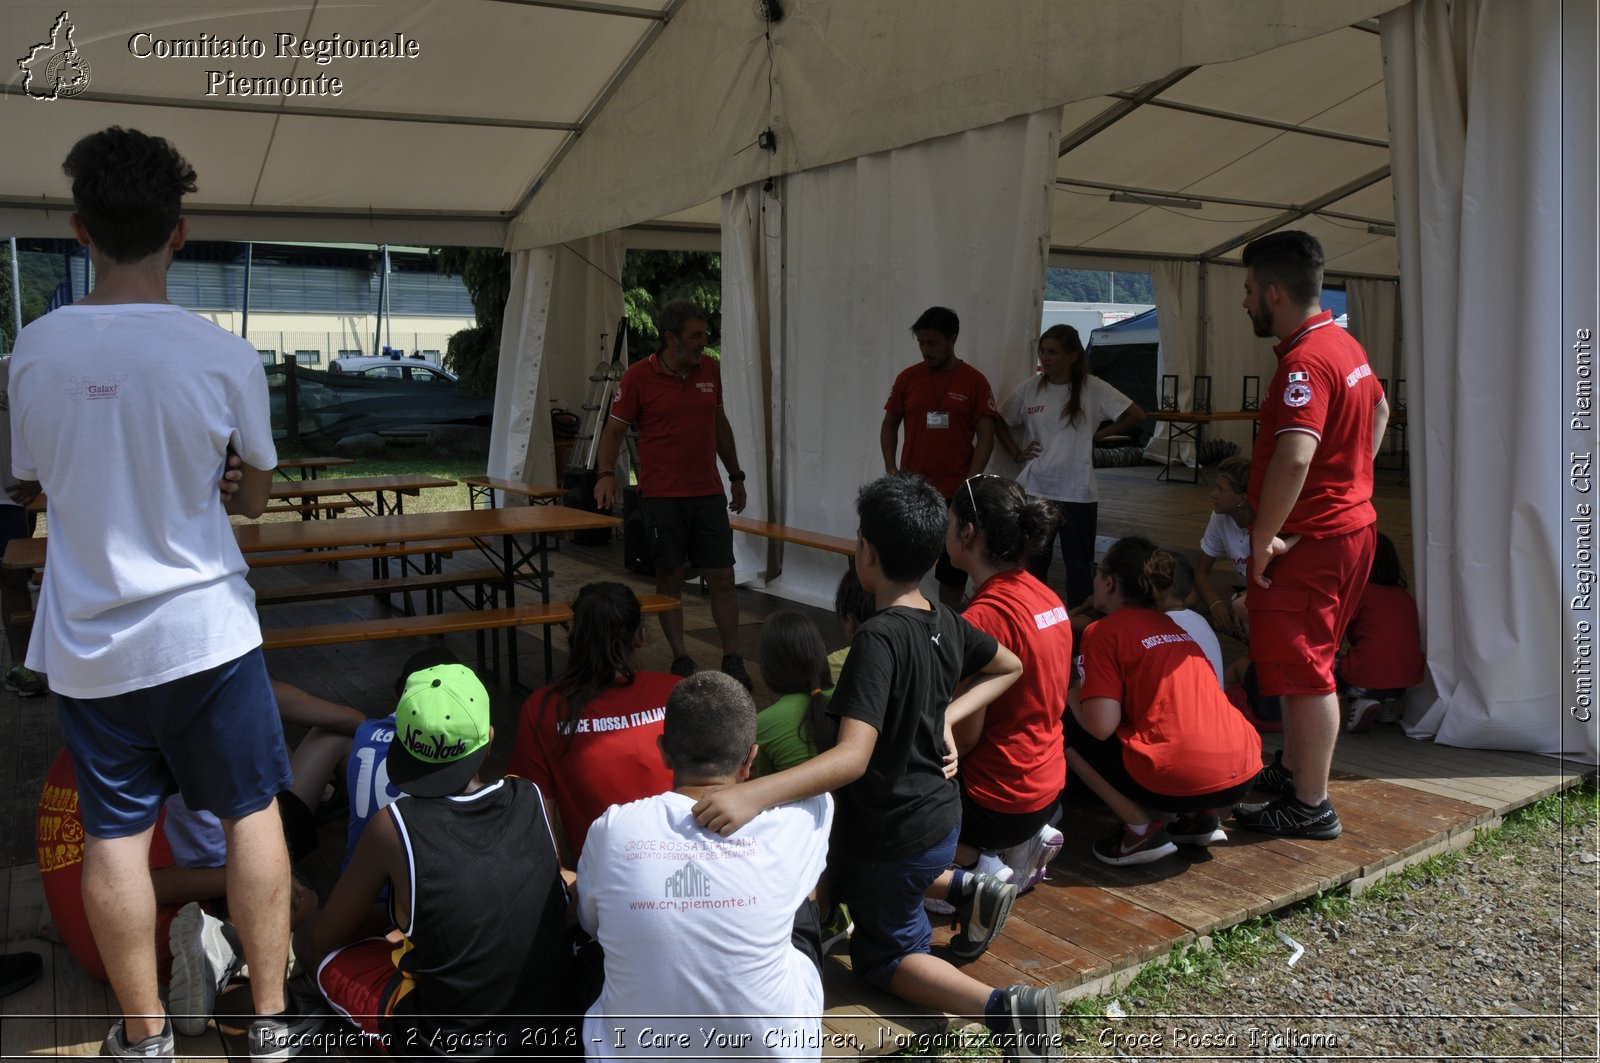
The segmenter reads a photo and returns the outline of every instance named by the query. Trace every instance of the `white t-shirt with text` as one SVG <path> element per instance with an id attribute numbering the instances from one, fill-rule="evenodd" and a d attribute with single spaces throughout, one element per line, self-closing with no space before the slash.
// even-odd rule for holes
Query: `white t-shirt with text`
<path id="1" fill-rule="evenodd" d="M 262 643 L 252 590 L 218 487 L 230 444 L 247 465 L 270 471 L 276 464 L 265 375 L 253 346 L 179 307 L 166 304 L 77 305 L 57 309 L 32 323 L 18 336 L 10 370 L 12 468 L 18 479 L 39 479 L 49 499 L 49 554 L 26 665 L 50 675 L 52 690 L 73 698 L 102 698 L 160 685 L 234 660 Z"/>
<path id="2" fill-rule="evenodd" d="M 1203 553 L 1213 559 L 1225 561 L 1232 565 L 1241 582 L 1246 581 L 1250 551 L 1249 527 L 1240 527 L 1231 517 L 1213 512 L 1203 533 L 1200 546 Z"/>
<path id="3" fill-rule="evenodd" d="M 586 1015 L 583 1033 L 589 1059 L 755 1057 L 820 1058 L 822 987 L 816 966 L 790 943 L 796 911 L 815 886 L 824 867 L 833 813 L 832 796 L 824 795 L 766 810 L 727 839 L 696 826 L 692 811 L 696 798 L 672 792 L 608 809 L 591 827 L 577 868 L 580 923 L 601 945 L 605 954 L 605 989 Z"/>

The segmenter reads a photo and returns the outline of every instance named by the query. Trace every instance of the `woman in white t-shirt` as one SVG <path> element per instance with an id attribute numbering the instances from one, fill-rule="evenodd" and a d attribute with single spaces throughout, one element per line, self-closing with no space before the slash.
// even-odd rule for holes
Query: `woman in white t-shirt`
<path id="1" fill-rule="evenodd" d="M 1031 494 L 1055 502 L 1063 517 L 1058 528 L 1065 571 L 1065 602 L 1074 607 L 1091 596 L 1098 495 L 1092 463 L 1095 440 L 1128 432 L 1145 421 L 1145 411 L 1109 384 L 1088 374 L 1084 349 L 1076 328 L 1057 324 L 1044 332 L 1039 342 L 1040 373 L 1018 386 L 1005 402 L 996 439 L 1023 468 L 1016 481 Z M 1053 534 L 1026 567 L 1035 578 L 1046 583 L 1055 538 Z M 1024 441 L 1016 443 L 1010 428 L 1022 427 Z"/>
<path id="2" fill-rule="evenodd" d="M 1250 553 L 1249 528 L 1254 515 L 1246 496 L 1250 475 L 1250 458 L 1242 455 L 1228 458 L 1219 465 L 1211 494 L 1213 510 L 1201 541 L 1201 556 L 1195 572 L 1196 603 L 1218 631 L 1242 638 L 1249 636 L 1244 589 L 1233 593 L 1226 585 L 1219 591 L 1211 578 L 1217 562 L 1226 562 L 1232 569 L 1240 588 L 1248 588 L 1247 570 Z"/>

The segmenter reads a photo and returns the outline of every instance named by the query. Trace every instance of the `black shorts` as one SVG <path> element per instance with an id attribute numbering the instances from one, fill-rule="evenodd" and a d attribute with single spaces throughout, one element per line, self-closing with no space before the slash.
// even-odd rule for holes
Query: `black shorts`
<path id="1" fill-rule="evenodd" d="M 1239 785 L 1207 794 L 1184 796 L 1159 794 L 1146 789 L 1132 778 L 1125 766 L 1122 743 L 1115 733 L 1104 739 L 1097 739 L 1085 730 L 1070 711 L 1064 720 L 1066 747 L 1076 751 L 1112 788 L 1148 811 L 1159 814 L 1188 815 L 1226 807 L 1243 798 L 1254 785 L 1254 776 Z"/>
<path id="2" fill-rule="evenodd" d="M 992 810 L 978 803 L 963 789 L 961 796 L 962 814 L 960 841 L 980 850 L 1003 850 L 1018 845 L 1037 834 L 1054 816 L 1059 806 L 1058 800 L 1053 800 L 1037 811 L 1025 813 L 1008 813 Z"/>
<path id="3" fill-rule="evenodd" d="M 722 494 L 708 496 L 684 497 L 640 498 L 640 509 L 653 560 L 658 571 L 676 569 L 688 564 L 700 570 L 731 569 L 734 563 L 731 527 L 728 520 L 727 500 Z"/>

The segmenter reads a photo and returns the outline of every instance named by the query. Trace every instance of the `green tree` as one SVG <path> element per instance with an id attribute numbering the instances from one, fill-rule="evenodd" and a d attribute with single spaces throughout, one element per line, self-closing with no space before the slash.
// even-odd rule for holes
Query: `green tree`
<path id="1" fill-rule="evenodd" d="M 708 313 L 712 348 L 719 348 L 721 295 L 720 254 L 705 252 L 631 251 L 626 256 L 622 278 L 625 313 L 629 326 L 629 349 L 634 358 L 652 353 L 661 345 L 656 323 L 660 308 L 674 299 L 689 299 Z"/>
<path id="2" fill-rule="evenodd" d="M 0 351 L 11 352 L 15 338 L 15 324 L 13 312 L 13 300 L 9 243 L 0 243 Z"/>
<path id="3" fill-rule="evenodd" d="M 448 342 L 442 365 L 458 376 L 463 387 L 473 394 L 492 395 L 496 386 L 499 349 L 505 308 L 510 288 L 510 257 L 498 248 L 449 247 L 433 249 L 439 273 L 461 275 L 474 307 L 477 325 L 454 333 Z"/>

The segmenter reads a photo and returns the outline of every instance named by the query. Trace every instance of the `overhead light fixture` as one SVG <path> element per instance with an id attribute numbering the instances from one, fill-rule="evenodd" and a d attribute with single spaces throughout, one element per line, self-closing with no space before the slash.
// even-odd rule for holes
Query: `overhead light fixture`
<path id="1" fill-rule="evenodd" d="M 1391 225 L 1379 224 L 1374 223 L 1367 226 L 1367 233 L 1378 236 L 1395 237 L 1397 234 L 1395 226 Z"/>
<path id="2" fill-rule="evenodd" d="M 1112 192 L 1109 197 L 1110 202 L 1136 204 L 1194 210 L 1202 209 L 1203 205 L 1200 200 L 1149 195 L 1127 192 Z"/>

